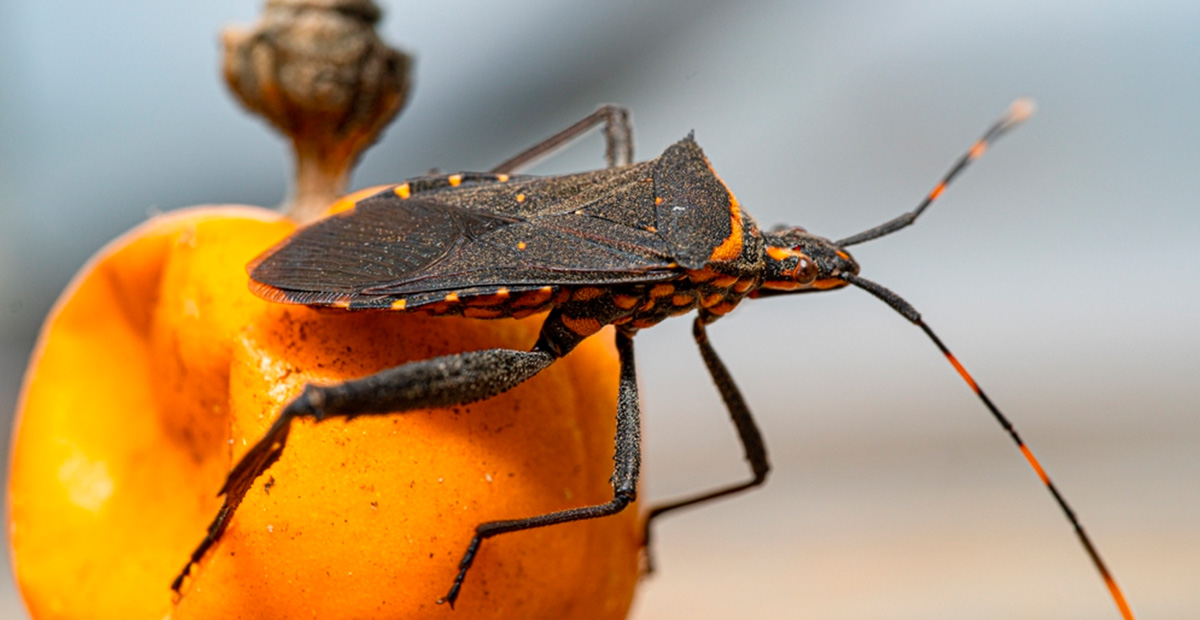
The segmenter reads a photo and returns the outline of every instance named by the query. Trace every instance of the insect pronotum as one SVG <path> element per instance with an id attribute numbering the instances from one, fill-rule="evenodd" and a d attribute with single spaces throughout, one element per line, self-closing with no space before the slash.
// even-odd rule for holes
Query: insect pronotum
<path id="1" fill-rule="evenodd" d="M 219 540 L 248 490 L 285 450 L 292 419 L 398 414 L 407 410 L 465 404 L 500 394 L 540 372 L 604 326 L 615 325 L 620 369 L 612 501 L 478 525 L 462 558 L 457 576 L 442 601 L 453 605 L 483 541 L 499 534 L 616 514 L 635 500 L 640 461 L 640 416 L 633 352 L 633 335 L 672 316 L 696 312 L 693 333 L 703 359 L 731 415 L 753 475 L 749 480 L 651 508 L 644 529 L 647 545 L 653 520 L 665 513 L 762 485 L 770 468 L 763 439 L 735 383 L 707 339 L 706 328 L 745 299 L 831 290 L 851 285 L 870 293 L 923 330 L 1010 436 L 1067 517 L 1125 619 L 1134 617 L 1121 591 L 1073 511 L 1009 421 L 910 304 L 884 286 L 863 278 L 847 247 L 893 233 L 913 223 L 992 142 L 1033 114 L 1032 101 L 1018 100 L 954 164 L 915 209 L 870 229 L 834 242 L 793 226 L 762 231 L 716 174 L 690 134 L 652 160 L 632 164 L 632 137 L 626 109 L 609 105 L 488 172 L 419 177 L 360 201 L 353 208 L 301 229 L 251 263 L 250 286 L 261 297 L 283 303 L 488 318 L 517 317 L 549 311 L 531 350 L 490 349 L 412 362 L 356 380 L 330 385 L 310 385 L 283 409 L 269 430 L 235 465 L 222 488 L 224 505 L 173 586 L 177 592 L 192 566 Z M 605 128 L 607 169 L 545 178 L 515 172 L 600 124 Z"/>

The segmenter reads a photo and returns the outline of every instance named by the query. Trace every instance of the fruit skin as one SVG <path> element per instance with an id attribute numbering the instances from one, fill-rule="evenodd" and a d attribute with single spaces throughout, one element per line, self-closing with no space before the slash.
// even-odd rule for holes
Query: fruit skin
<path id="1" fill-rule="evenodd" d="M 295 425 L 285 455 L 255 484 L 219 544 L 193 570 L 176 603 L 168 586 L 221 504 L 216 493 L 231 466 L 306 382 L 343 381 L 414 359 L 489 347 L 529 348 L 536 338 L 541 318 L 490 321 L 427 317 L 391 312 L 354 313 L 268 303 L 247 292 L 244 264 L 294 230 L 294 224 L 271 211 L 248 207 L 196 207 L 154 218 L 104 248 L 74 279 L 47 319 L 27 373 L 12 450 L 9 517 L 15 573 L 33 618 L 418 618 L 450 612 L 434 603 L 448 588 L 475 525 L 482 521 L 525 516 L 610 500 L 617 369 L 611 334 L 600 334 L 527 383 L 499 397 L 457 408 Z M 613 517 L 500 536 L 486 542 L 453 613 L 456 618 L 622 618 L 628 609 L 638 573 L 637 509 Z M 353 204 L 354 194 L 330 210 Z"/>

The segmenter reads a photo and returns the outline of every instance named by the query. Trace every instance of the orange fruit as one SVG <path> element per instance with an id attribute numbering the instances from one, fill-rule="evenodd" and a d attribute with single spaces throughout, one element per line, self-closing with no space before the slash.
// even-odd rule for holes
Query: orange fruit
<path id="1" fill-rule="evenodd" d="M 107 246 L 84 267 L 61 297 L 43 327 L 24 385 L 13 444 L 9 500 L 14 566 L 20 588 L 33 618 L 189 619 L 194 618 L 441 618 L 450 610 L 435 603 L 448 589 L 475 524 L 609 501 L 618 370 L 610 333 L 600 334 L 530 381 L 496 398 L 456 408 L 295 424 L 284 456 L 256 482 L 222 538 L 192 572 L 176 602 L 169 587 L 221 504 L 217 493 L 227 471 L 307 382 L 333 382 L 364 375 L 411 360 L 488 347 L 530 348 L 542 318 L 490 321 L 378 312 L 323 311 L 262 301 L 248 292 L 245 264 L 295 229 L 295 225 L 271 210 L 229 206 L 193 208 L 154 218 Z M 485 542 L 455 607 L 454 618 L 620 618 L 626 614 L 637 577 L 640 538 L 636 507 L 612 517 L 498 536 Z"/>

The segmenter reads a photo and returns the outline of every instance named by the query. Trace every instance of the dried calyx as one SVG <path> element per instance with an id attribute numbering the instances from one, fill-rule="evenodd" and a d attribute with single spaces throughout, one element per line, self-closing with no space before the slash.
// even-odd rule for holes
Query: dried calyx
<path id="1" fill-rule="evenodd" d="M 410 57 L 382 42 L 373 28 L 381 13 L 371 0 L 268 0 L 259 23 L 249 30 L 229 28 L 224 31 L 224 71 L 227 83 L 246 107 L 263 116 L 292 140 L 296 161 L 296 183 L 284 208 L 291 217 L 302 223 L 316 218 L 332 201 L 345 192 L 350 172 L 362 151 L 372 144 L 404 105 L 409 85 Z"/>

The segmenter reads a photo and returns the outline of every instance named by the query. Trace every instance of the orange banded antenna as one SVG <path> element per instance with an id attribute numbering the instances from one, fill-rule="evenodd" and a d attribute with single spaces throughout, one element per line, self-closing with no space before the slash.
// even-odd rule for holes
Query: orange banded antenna
<path id="1" fill-rule="evenodd" d="M 1124 620 L 1135 620 L 1132 612 L 1122 592 L 1076 515 L 1025 442 L 1021 439 L 1014 426 L 1001 412 L 964 367 L 909 303 L 884 286 L 852 274 L 842 273 L 838 277 L 872 294 L 923 330 L 1013 440 L 1031 467 L 1055 500 L 1072 526 L 1077 536 L 1102 578 Z"/>
<path id="2" fill-rule="evenodd" d="M 836 242 L 838 246 L 845 247 L 871 240 L 897 231 L 912 224 L 921 213 L 937 200 L 954 178 L 973 161 L 979 158 L 987 150 L 988 146 L 1010 130 L 1025 121 L 1032 116 L 1036 108 L 1032 99 L 1022 98 L 1014 101 L 1003 116 L 994 123 L 956 162 L 914 210 L 903 214 L 885 223 Z"/>

